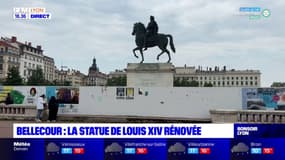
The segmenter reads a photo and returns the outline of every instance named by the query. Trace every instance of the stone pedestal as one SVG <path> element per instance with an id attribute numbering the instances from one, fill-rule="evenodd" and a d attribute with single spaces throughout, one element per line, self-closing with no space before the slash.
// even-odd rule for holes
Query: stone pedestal
<path id="1" fill-rule="evenodd" d="M 174 67 L 171 63 L 128 63 L 126 71 L 127 75 L 127 86 L 134 87 L 173 87 Z"/>

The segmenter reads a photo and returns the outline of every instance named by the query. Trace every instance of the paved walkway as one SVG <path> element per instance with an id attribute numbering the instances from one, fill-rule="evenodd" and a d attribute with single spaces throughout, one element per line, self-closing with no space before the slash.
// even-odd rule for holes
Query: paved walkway
<path id="1" fill-rule="evenodd" d="M 13 123 L 16 123 L 13 121 L 0 121 L 0 138 L 12 138 L 13 136 Z M 17 123 L 19 123 L 18 121 Z"/>

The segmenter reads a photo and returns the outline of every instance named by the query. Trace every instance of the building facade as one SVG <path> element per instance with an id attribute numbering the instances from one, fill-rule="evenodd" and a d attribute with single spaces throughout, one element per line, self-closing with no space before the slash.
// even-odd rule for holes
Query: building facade
<path id="1" fill-rule="evenodd" d="M 234 70 L 236 69 L 227 70 L 225 66 L 220 70 L 217 66 L 213 71 L 212 68 L 208 68 L 205 70 L 202 69 L 202 67 L 198 67 L 198 69 L 195 69 L 195 67 L 189 67 L 183 66 L 185 67 L 176 67 L 175 70 L 176 71 L 174 77 L 175 80 L 179 80 L 196 81 L 198 82 L 200 87 L 205 86 L 203 85 L 211 83 L 213 87 L 260 87 L 261 85 L 261 74 L 259 70 Z"/>
<path id="2" fill-rule="evenodd" d="M 20 64 L 20 59 L 19 48 L 15 47 L 16 46 L 11 45 L 5 41 L 1 39 L 0 42 L 0 77 L 1 81 L 5 80 L 7 76 L 8 72 L 11 67 L 14 67 L 19 68 Z"/>
<path id="3" fill-rule="evenodd" d="M 54 59 L 50 57 L 46 56 L 44 56 L 43 59 L 44 63 L 44 67 L 43 71 L 45 79 L 46 80 L 50 82 L 53 82 L 55 79 L 55 66 Z"/>
<path id="4" fill-rule="evenodd" d="M 56 85 L 62 85 L 79 86 L 84 86 L 85 84 L 85 79 L 86 75 L 85 75 L 79 71 L 73 69 L 69 69 L 65 70 L 61 69 L 62 70 L 55 70 L 55 79 Z"/>
<path id="5" fill-rule="evenodd" d="M 127 74 L 126 73 L 124 70 L 116 70 L 111 72 L 110 72 L 108 76 L 109 79 L 113 78 L 126 77 Z"/>
<path id="6" fill-rule="evenodd" d="M 15 58 L 15 60 L 11 59 L 12 62 L 19 63 L 19 69 L 20 75 L 23 79 L 25 83 L 26 82 L 28 78 L 28 77 L 32 75 L 32 71 L 38 68 L 39 68 L 43 69 L 44 63 L 43 59 L 44 55 L 43 56 L 43 51 L 40 45 L 36 46 L 37 47 L 32 46 L 31 42 L 24 42 L 26 43 L 19 42 L 17 41 L 17 37 L 14 37 L 14 36 L 10 38 L 0 38 L 10 45 L 18 49 L 19 56 L 18 60 L 16 57 L 18 56 L 13 57 Z M 16 49 L 15 52 L 16 54 Z"/>
<path id="7" fill-rule="evenodd" d="M 89 69 L 87 79 L 87 84 L 85 85 L 92 86 L 102 86 L 106 85 L 107 81 L 107 75 L 99 71 L 99 67 L 98 69 L 96 62 L 96 60 L 94 57 L 91 67 L 89 67 Z"/>

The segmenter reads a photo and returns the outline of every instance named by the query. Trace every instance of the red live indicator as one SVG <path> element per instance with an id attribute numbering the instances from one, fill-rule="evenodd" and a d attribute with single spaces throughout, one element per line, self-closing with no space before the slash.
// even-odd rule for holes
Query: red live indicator
<path id="1" fill-rule="evenodd" d="M 84 154 L 85 152 L 84 148 L 73 148 L 73 154 Z"/>
<path id="2" fill-rule="evenodd" d="M 148 152 L 147 148 L 136 148 L 136 154 L 147 154 Z"/>
<path id="3" fill-rule="evenodd" d="M 200 154 L 210 154 L 211 153 L 211 149 L 209 148 L 200 148 L 199 151 Z"/>
<path id="4" fill-rule="evenodd" d="M 273 154 L 274 153 L 274 149 L 272 148 L 263 148 L 262 151 L 263 154 Z"/>

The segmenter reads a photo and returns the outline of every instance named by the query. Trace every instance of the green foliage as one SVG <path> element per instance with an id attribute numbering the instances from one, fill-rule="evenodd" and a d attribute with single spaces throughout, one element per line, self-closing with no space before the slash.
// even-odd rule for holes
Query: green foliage
<path id="1" fill-rule="evenodd" d="M 28 79 L 27 85 L 45 85 L 45 81 L 46 83 L 43 72 L 41 68 L 37 68 L 36 70 L 32 70 L 32 74 Z"/>
<path id="2" fill-rule="evenodd" d="M 5 82 L 3 83 L 6 85 L 23 85 L 23 81 L 20 75 L 19 71 L 17 67 L 13 67 L 8 70 L 8 74 Z"/>
<path id="3" fill-rule="evenodd" d="M 199 87 L 199 82 L 195 81 L 196 80 L 192 81 L 189 81 L 185 79 L 183 79 L 180 81 L 179 79 L 175 79 L 174 82 L 174 86 L 177 87 Z"/>
<path id="4" fill-rule="evenodd" d="M 285 87 L 285 82 L 272 82 L 274 83 L 270 86 L 273 87 Z"/>
<path id="5" fill-rule="evenodd" d="M 107 80 L 107 86 L 126 86 L 127 80 L 126 81 L 126 76 L 122 76 L 118 77 L 114 77 Z"/>
<path id="6" fill-rule="evenodd" d="M 204 87 L 213 87 L 213 84 L 209 82 L 208 84 L 207 81 L 204 85 Z"/>
<path id="7" fill-rule="evenodd" d="M 64 81 L 63 84 L 63 86 L 71 86 L 71 82 L 69 81 Z"/>

